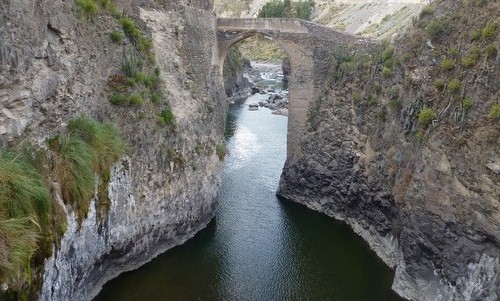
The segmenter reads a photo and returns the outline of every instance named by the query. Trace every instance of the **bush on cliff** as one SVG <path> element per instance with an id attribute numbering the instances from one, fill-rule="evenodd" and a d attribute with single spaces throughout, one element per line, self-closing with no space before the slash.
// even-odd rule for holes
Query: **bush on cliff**
<path id="1" fill-rule="evenodd" d="M 258 14 L 258 18 L 298 18 L 306 20 L 310 20 L 311 15 L 314 8 L 315 4 L 314 0 L 301 0 L 292 4 L 290 0 L 273 0 L 266 3 L 260 10 Z"/>
<path id="2" fill-rule="evenodd" d="M 69 122 L 68 127 L 68 132 L 49 141 L 50 148 L 57 154 L 54 164 L 54 170 L 59 183 L 60 183 L 63 200 L 68 204 L 72 205 L 76 213 L 80 223 L 87 215 L 89 207 L 89 203 L 94 194 L 95 183 L 96 181 L 95 175 L 99 175 L 101 180 L 109 178 L 108 174 L 112 164 L 117 160 L 125 153 L 126 147 L 114 126 L 110 124 L 102 124 L 85 117 L 80 117 Z M 108 185 L 101 182 L 100 184 Z"/>
<path id="3" fill-rule="evenodd" d="M 295 10 L 295 17 L 301 19 L 305 20 L 309 20 L 311 19 L 311 15 L 314 8 L 315 4 L 313 0 L 306 0 L 302 1 L 302 0 L 294 4 Z"/>
<path id="4" fill-rule="evenodd" d="M 437 118 L 437 114 L 435 112 L 432 108 L 424 108 L 419 112 L 418 119 L 421 125 L 425 128 L 431 124 L 433 120 Z"/>
<path id="5" fill-rule="evenodd" d="M 273 0 L 271 1 L 266 3 L 260 10 L 258 14 L 259 19 L 260 18 L 279 18 L 288 17 L 290 14 L 291 4 L 290 0 L 280 1 L 282 0 Z"/>
<path id="6" fill-rule="evenodd" d="M 0 282 L 10 280 L 10 282 L 19 282 L 11 278 L 23 278 L 29 266 L 30 259 L 38 247 L 41 229 L 47 225 L 51 211 L 50 194 L 39 172 L 25 155 L 0 150 Z"/>
<path id="7" fill-rule="evenodd" d="M 98 10 L 98 8 L 94 1 L 95 0 L 77 0 L 76 3 L 78 12 L 82 15 L 88 18 L 92 18 L 93 17 L 97 14 Z"/>

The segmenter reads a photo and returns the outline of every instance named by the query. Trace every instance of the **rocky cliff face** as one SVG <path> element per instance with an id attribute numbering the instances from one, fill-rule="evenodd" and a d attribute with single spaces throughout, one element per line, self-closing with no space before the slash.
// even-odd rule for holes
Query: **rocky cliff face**
<path id="1" fill-rule="evenodd" d="M 337 68 L 333 72 L 324 96 L 317 98 L 309 114 L 309 122 L 301 157 L 296 163 L 286 162 L 277 194 L 339 219 L 345 220 L 358 234 L 362 236 L 385 262 L 396 270 L 393 288 L 400 295 L 411 300 L 497 300 L 500 295 L 500 175 L 498 167 L 500 163 L 499 116 L 494 113 L 498 100 L 498 76 L 499 56 L 495 46 L 500 44 L 495 22 L 499 21 L 492 11 L 498 10 L 498 3 L 470 1 L 437 1 L 422 13 L 414 28 L 391 48 L 371 58 L 339 54 Z"/>
<path id="2" fill-rule="evenodd" d="M 19 141 L 29 140 L 43 147 L 45 138 L 61 133 L 70 118 L 82 115 L 116 124 L 129 145 L 128 155 L 114 165 L 110 175 L 108 195 L 110 202 L 109 213 L 103 217 L 97 213 L 97 197 L 93 198 L 88 216 L 79 226 L 72 208 L 64 206 L 57 192 L 57 183 L 53 183 L 55 200 L 62 204 L 67 215 L 67 230 L 51 257 L 45 262 L 41 300 L 85 300 L 95 295 L 104 282 L 120 273 L 137 267 L 169 248 L 184 241 L 206 225 L 214 215 L 216 194 L 219 186 L 221 162 L 215 151 L 216 145 L 222 141 L 225 121 L 226 99 L 222 92 L 222 77 L 219 70 L 214 16 L 211 12 L 212 2 L 199 0 L 186 3 L 156 1 L 116 1 L 119 11 L 131 16 L 142 30 L 151 34 L 154 54 L 159 69 L 163 98 L 155 102 L 146 101 L 142 106 L 128 107 L 115 106 L 109 103 L 109 77 L 121 73 L 126 47 L 133 47 L 132 40 L 126 38 L 119 43 L 111 43 L 109 32 L 122 30 L 120 24 L 109 14 L 102 11 L 91 17 L 78 15 L 74 1 L 1 1 L 0 6 L 0 103 L 0 143 L 2 147 L 16 145 Z M 163 126 L 158 122 L 159 114 L 168 106 L 176 117 L 176 126 Z"/>
<path id="3" fill-rule="evenodd" d="M 240 98 L 249 95 L 251 91 L 252 85 L 249 80 L 245 75 L 245 73 L 249 73 L 252 68 L 250 61 L 247 59 L 245 59 L 237 47 L 232 47 L 229 52 L 225 59 L 223 68 L 224 84 L 225 91 L 227 96 L 233 98 Z"/>

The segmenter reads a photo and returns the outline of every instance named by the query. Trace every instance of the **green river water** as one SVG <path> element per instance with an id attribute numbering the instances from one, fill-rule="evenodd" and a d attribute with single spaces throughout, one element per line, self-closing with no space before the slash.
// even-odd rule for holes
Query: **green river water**
<path id="1" fill-rule="evenodd" d="M 106 284 L 94 301 L 198 300 L 400 300 L 390 289 L 393 273 L 369 248 L 367 244 L 343 223 L 288 201 L 278 199 L 275 195 L 286 154 L 287 117 L 274 115 L 267 108 L 261 108 L 257 111 L 249 111 L 247 105 L 269 96 L 257 94 L 249 97 L 244 103 L 231 106 L 228 125 L 231 135 L 228 141 L 228 154 L 226 158 L 217 216 L 208 226 L 185 244 L 171 249 L 137 270 L 125 273 Z"/>

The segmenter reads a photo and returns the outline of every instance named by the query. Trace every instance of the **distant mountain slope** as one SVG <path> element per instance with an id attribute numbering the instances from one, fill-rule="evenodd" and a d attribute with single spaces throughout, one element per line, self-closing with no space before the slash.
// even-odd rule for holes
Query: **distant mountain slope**
<path id="1" fill-rule="evenodd" d="M 316 0 L 316 6 L 313 16 L 313 21 L 347 32 L 380 39 L 389 38 L 394 34 L 411 22 L 412 18 L 430 1 L 426 0 Z M 219 17 L 255 17 L 260 9 L 269 0 L 215 0 L 215 11 Z"/>

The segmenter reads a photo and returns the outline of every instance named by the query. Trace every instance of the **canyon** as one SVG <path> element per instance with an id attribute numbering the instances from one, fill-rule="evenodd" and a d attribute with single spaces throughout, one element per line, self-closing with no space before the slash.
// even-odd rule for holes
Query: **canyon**
<path id="1" fill-rule="evenodd" d="M 396 270 L 392 290 L 410 300 L 496 300 L 500 295 L 500 188 L 499 119 L 494 110 L 498 103 L 498 65 L 497 2 L 440 0 L 435 2 L 410 25 L 417 8 L 405 18 L 409 27 L 405 34 L 384 29 L 380 36 L 393 38 L 393 45 L 359 39 L 347 33 L 336 33 L 336 40 L 299 36 L 299 42 L 281 44 L 291 59 L 289 135 L 288 153 L 277 194 L 345 222 L 362 237 L 386 264 Z M 275 37 L 290 37 L 282 27 L 276 35 L 254 22 L 249 29 L 213 15 L 213 0 L 155 1 L 115 0 L 119 21 L 105 8 L 94 14 L 80 14 L 73 1 L 4 1 L 0 3 L 0 147 L 13 148 L 27 141 L 44 151 L 51 137 L 62 135 L 71 119 L 81 116 L 115 124 L 128 146 L 126 154 L 110 169 L 108 187 L 109 209 L 102 215 L 97 183 L 86 217 L 80 221 L 76 210 L 61 197 L 61 185 L 54 176 L 46 178 L 55 207 L 60 208 L 65 220 L 64 236 L 54 241 L 50 257 L 32 271 L 32 297 L 42 300 L 88 300 L 94 297 L 105 282 L 123 272 L 134 269 L 193 236 L 215 216 L 224 154 L 224 132 L 228 104 L 223 85 L 222 65 L 229 47 L 247 36 L 245 30 Z M 121 106 L 109 101 L 117 77 L 130 59 L 129 49 L 138 49 L 139 57 L 154 64 L 162 95 L 158 101 L 149 94 L 141 105 Z M 150 37 L 151 56 L 140 48 L 149 39 L 130 35 L 123 16 L 132 18 L 145 37 Z M 304 28 L 320 36 L 323 29 L 294 20 L 290 26 L 304 34 Z M 2 282 L 2 299 L 15 294 L 16 283 Z M 368 26 L 345 25 L 346 31 L 372 33 Z M 110 40 L 110 33 L 122 30 L 128 35 L 117 43 Z M 339 16 L 329 17 L 317 10 L 316 17 L 329 24 Z M 165 120 L 163 112 L 172 112 L 176 121 Z M 432 113 L 429 122 L 421 116 L 425 108 Z M 479 31 L 479 37 L 471 38 L 470 30 Z M 309 60 L 299 60 L 303 51 Z M 451 68 L 441 62 L 452 62 Z"/>

